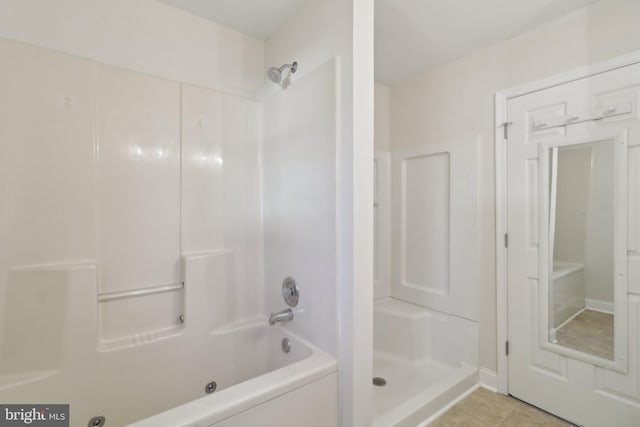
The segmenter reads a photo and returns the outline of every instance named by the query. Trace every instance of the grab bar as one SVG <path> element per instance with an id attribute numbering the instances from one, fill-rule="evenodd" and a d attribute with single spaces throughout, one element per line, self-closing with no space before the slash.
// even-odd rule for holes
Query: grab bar
<path id="1" fill-rule="evenodd" d="M 135 297 L 166 292 L 175 291 L 184 288 L 184 282 L 177 283 L 137 289 L 125 291 L 120 291 L 104 293 L 98 295 L 98 302 L 105 302 L 120 299 Z"/>

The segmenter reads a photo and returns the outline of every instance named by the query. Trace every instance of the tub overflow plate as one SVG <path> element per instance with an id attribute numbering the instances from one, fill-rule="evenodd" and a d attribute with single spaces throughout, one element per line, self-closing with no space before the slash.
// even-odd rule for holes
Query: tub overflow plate
<path id="1" fill-rule="evenodd" d="M 285 338 L 282 339 L 281 344 L 282 351 L 285 353 L 289 353 L 291 349 L 291 344 L 289 339 L 285 337 Z"/>

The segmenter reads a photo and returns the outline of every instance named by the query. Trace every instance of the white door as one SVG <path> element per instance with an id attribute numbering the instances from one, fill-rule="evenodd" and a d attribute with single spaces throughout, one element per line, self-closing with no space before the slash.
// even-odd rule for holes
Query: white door
<path id="1" fill-rule="evenodd" d="M 510 99 L 507 104 L 507 119 L 511 122 L 507 143 L 508 300 L 509 394 L 577 424 L 587 426 L 640 426 L 640 109 L 640 63 Z M 591 296 L 595 281 L 610 282 L 611 301 L 597 304 Z M 613 320 L 613 331 L 598 333 L 599 324 L 580 323 L 588 314 Z M 590 341 L 596 336 L 605 340 L 612 337 L 611 354 L 603 356 Z M 608 152 L 609 169 L 600 168 L 595 152 Z M 581 163 L 569 162 L 582 156 Z M 568 329 L 577 325 L 584 329 Z M 606 262 L 607 267 L 595 266 Z"/>

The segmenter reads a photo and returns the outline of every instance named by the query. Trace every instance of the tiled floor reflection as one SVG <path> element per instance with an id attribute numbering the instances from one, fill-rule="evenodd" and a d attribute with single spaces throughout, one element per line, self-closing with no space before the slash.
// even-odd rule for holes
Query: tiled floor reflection
<path id="1" fill-rule="evenodd" d="M 574 425 L 518 400 L 513 398 L 501 395 L 480 387 L 454 406 L 432 423 L 429 427 L 553 427 L 562 426 L 573 427 Z"/>
<path id="2" fill-rule="evenodd" d="M 613 360 L 614 354 L 614 315 L 587 309 L 581 313 L 556 332 L 556 338 L 559 345 L 574 349 L 600 357 Z"/>

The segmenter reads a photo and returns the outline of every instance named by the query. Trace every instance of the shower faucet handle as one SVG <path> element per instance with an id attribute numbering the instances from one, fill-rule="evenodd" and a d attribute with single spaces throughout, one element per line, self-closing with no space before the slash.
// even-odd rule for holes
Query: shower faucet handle
<path id="1" fill-rule="evenodd" d="M 297 306 L 299 299 L 299 294 L 296 283 L 294 279 L 290 277 L 286 277 L 283 282 L 282 287 L 282 295 L 284 300 L 289 307 L 293 307 Z"/>

